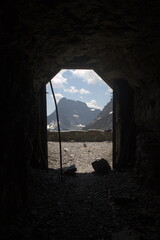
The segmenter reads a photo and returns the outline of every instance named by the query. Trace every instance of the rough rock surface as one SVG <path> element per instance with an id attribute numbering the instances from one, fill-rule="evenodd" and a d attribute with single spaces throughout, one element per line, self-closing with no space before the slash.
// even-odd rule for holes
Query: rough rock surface
<path id="1" fill-rule="evenodd" d="M 137 185 L 132 174 L 124 172 L 115 172 L 111 171 L 108 175 L 102 176 L 98 176 L 91 173 L 78 173 L 73 177 L 64 177 L 62 182 L 60 182 L 59 175 L 56 170 L 50 169 L 48 173 L 44 171 L 36 171 L 32 172 L 32 183 L 29 192 L 29 205 L 27 210 L 16 216 L 10 224 L 4 224 L 0 226 L 0 232 L 1 240 L 16 239 L 31 240 L 29 239 L 40 240 L 70 240 L 95 239 L 100 240 L 111 239 L 116 240 L 123 236 L 123 240 L 130 240 L 130 231 L 133 236 L 140 237 L 145 240 L 158 240 L 160 236 L 160 197 L 153 193 L 146 191 Z M 136 199 L 130 204 L 118 204 L 114 200 L 119 197 L 126 197 Z M 137 240 L 138 238 L 133 238 Z"/>

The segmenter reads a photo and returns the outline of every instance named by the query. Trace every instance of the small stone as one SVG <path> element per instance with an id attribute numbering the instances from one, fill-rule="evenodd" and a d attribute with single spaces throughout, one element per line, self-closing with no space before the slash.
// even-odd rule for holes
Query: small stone
<path id="1" fill-rule="evenodd" d="M 64 148 L 64 151 L 67 152 L 69 151 L 69 148 Z"/>

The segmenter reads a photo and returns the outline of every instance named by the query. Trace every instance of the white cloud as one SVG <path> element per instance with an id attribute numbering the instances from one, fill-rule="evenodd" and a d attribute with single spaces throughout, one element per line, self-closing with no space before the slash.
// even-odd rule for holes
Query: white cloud
<path id="1" fill-rule="evenodd" d="M 63 73 L 67 70 L 62 70 L 56 74 L 56 76 L 51 79 L 53 86 L 53 88 L 64 88 L 64 87 L 67 83 L 67 78 L 63 77 Z"/>
<path id="2" fill-rule="evenodd" d="M 79 93 L 82 94 L 88 94 L 92 93 L 88 90 L 86 90 L 82 88 L 82 89 L 79 90 Z"/>
<path id="3" fill-rule="evenodd" d="M 60 99 L 64 97 L 62 94 L 58 93 L 55 94 L 56 100 L 58 103 Z M 50 97 L 53 103 L 54 103 L 53 95 L 51 94 L 50 93 Z"/>
<path id="4" fill-rule="evenodd" d="M 102 110 L 103 107 L 99 106 L 96 101 L 95 99 L 91 100 L 90 102 L 86 102 L 87 106 L 91 108 L 94 108 Z"/>
<path id="5" fill-rule="evenodd" d="M 56 95 L 55 93 L 56 100 L 58 103 L 60 99 L 63 98 L 63 95 L 59 93 L 57 93 Z"/>
<path id="6" fill-rule="evenodd" d="M 79 93 L 84 95 L 85 94 L 90 94 L 90 91 L 82 88 L 78 90 L 75 86 L 71 86 L 70 88 L 66 88 L 62 89 L 66 92 L 73 93 Z"/>
<path id="7" fill-rule="evenodd" d="M 73 93 L 77 93 L 78 92 L 78 88 L 77 90 L 75 86 L 71 86 L 70 88 L 64 88 L 65 93 L 66 92 Z"/>
<path id="8" fill-rule="evenodd" d="M 84 82 L 87 82 L 88 84 L 92 84 L 94 85 L 98 83 L 101 84 L 105 82 L 99 77 L 97 73 L 92 70 L 83 70 L 79 69 L 77 70 L 72 70 L 72 73 L 74 76 L 82 78 Z"/>

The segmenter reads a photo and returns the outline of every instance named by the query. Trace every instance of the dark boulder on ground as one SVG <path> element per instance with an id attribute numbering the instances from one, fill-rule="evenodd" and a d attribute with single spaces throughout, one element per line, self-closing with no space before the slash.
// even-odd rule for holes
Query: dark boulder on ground
<path id="1" fill-rule="evenodd" d="M 74 175 L 77 170 L 76 166 L 75 168 L 75 163 L 74 165 L 69 166 L 71 167 L 66 167 L 63 171 L 63 175 L 70 176 Z"/>
<path id="2" fill-rule="evenodd" d="M 108 162 L 108 161 L 103 158 L 101 159 L 97 159 L 96 161 L 92 162 L 92 166 L 96 173 L 102 174 L 106 174 L 107 173 L 112 170 L 111 169 L 111 168 Z"/>

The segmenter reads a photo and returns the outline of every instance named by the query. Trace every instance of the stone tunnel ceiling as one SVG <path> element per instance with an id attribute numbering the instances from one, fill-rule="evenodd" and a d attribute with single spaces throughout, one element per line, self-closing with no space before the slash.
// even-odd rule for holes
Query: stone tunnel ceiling
<path id="1" fill-rule="evenodd" d="M 138 87 L 143 83 L 142 79 L 147 78 L 152 78 L 150 68 L 155 69 L 155 74 L 159 67 L 157 59 L 159 59 L 159 54 L 157 50 L 159 42 L 158 30 L 159 26 L 159 11 L 156 5 L 157 1 L 144 1 L 140 0 L 130 1 L 111 1 L 107 0 L 103 1 L 92 0 L 87 2 L 82 0 L 76 1 L 69 1 L 35 0 L 21 1 L 17 0 L 11 5 L 10 1 L 4 2 L 4 7 L 8 6 L 7 12 L 3 11 L 5 15 L 4 20 L 5 24 L 4 33 L 9 27 L 4 44 L 10 44 L 16 48 L 25 50 L 31 61 L 35 84 L 38 89 L 42 82 L 48 82 L 61 68 L 93 68 L 112 87 L 112 80 L 116 78 L 124 78 L 130 81 L 131 85 Z M 10 16 L 10 23 L 7 16 Z M 154 60 L 151 58 L 154 54 Z"/>

